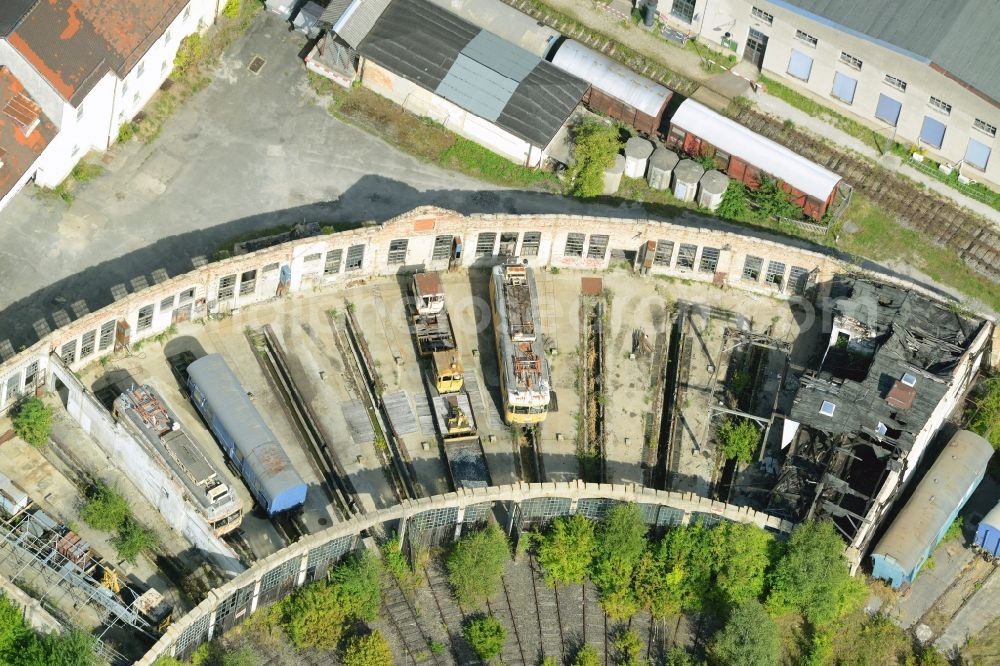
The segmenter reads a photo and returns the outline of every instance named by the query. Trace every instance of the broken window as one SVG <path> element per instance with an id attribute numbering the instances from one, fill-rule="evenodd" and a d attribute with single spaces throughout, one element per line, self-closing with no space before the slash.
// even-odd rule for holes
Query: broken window
<path id="1" fill-rule="evenodd" d="M 180 292 L 178 302 L 181 303 L 186 303 L 194 298 L 195 290 L 194 288 L 190 288 Z"/>
<path id="2" fill-rule="evenodd" d="M 540 249 L 541 233 L 536 231 L 524 233 L 521 250 L 521 256 L 538 256 Z"/>
<path id="3" fill-rule="evenodd" d="M 500 238 L 500 243 L 499 254 L 503 256 L 514 256 L 516 252 L 518 238 L 519 234 L 515 232 L 502 232 Z"/>
<path id="4" fill-rule="evenodd" d="M 363 264 L 365 248 L 365 245 L 361 244 L 357 245 L 354 245 L 349 248 L 346 256 L 345 271 L 351 271 L 360 270 Z"/>
<path id="5" fill-rule="evenodd" d="M 692 244 L 681 244 L 679 248 L 677 260 L 676 264 L 677 268 L 689 269 L 693 269 L 695 264 L 695 259 L 697 252 L 697 246 Z"/>
<path id="6" fill-rule="evenodd" d="M 699 271 L 709 273 L 714 273 L 718 265 L 720 251 L 718 248 L 704 247 L 702 251 L 699 267 Z"/>
<path id="7" fill-rule="evenodd" d="M 342 259 L 343 251 L 342 249 L 335 249 L 327 252 L 324 267 L 324 274 L 327 275 L 338 274 L 340 271 Z"/>
<path id="8" fill-rule="evenodd" d="M 233 297 L 236 278 L 235 273 L 221 278 L 220 277 L 218 288 L 218 299 L 227 299 Z"/>
<path id="9" fill-rule="evenodd" d="M 304 262 L 309 263 L 316 262 L 320 260 L 322 256 L 322 253 L 312 253 L 304 256 Z"/>
<path id="10" fill-rule="evenodd" d="M 763 263 L 763 258 L 748 255 L 745 260 L 742 276 L 744 280 L 758 282 Z"/>
<path id="11" fill-rule="evenodd" d="M 80 358 L 83 359 L 93 354 L 95 350 L 96 334 L 96 330 L 92 330 L 85 333 L 82 337 L 82 342 L 80 352 Z"/>
<path id="12" fill-rule="evenodd" d="M 70 365 L 76 361 L 77 340 L 73 340 L 61 346 L 60 357 L 66 365 Z"/>
<path id="13" fill-rule="evenodd" d="M 99 351 L 103 351 L 109 348 L 113 344 L 116 325 L 116 321 L 112 320 L 105 323 L 101 326 L 99 341 Z"/>
<path id="14" fill-rule="evenodd" d="M 240 283 L 240 296 L 246 296 L 254 294 L 256 285 L 257 272 L 255 269 L 242 273 Z"/>
<path id="15" fill-rule="evenodd" d="M 657 240 L 654 258 L 654 264 L 657 265 L 669 266 L 673 255 L 674 244 L 672 241 L 664 240 Z"/>
<path id="16" fill-rule="evenodd" d="M 496 239 L 496 233 L 492 232 L 482 232 L 477 236 L 476 251 L 476 256 L 487 256 L 492 255 Z"/>
<path id="17" fill-rule="evenodd" d="M 265 265 L 261 272 L 265 274 L 277 271 L 279 268 L 279 263 L 276 262 Z"/>
<path id="18" fill-rule="evenodd" d="M 9 378 L 6 383 L 6 397 L 5 402 L 8 403 L 12 402 L 18 397 L 19 393 L 20 374 L 18 373 Z"/>
<path id="19" fill-rule="evenodd" d="M 769 261 L 765 277 L 765 283 L 773 285 L 780 288 L 782 284 L 786 267 L 785 263 L 774 261 Z"/>
<path id="20" fill-rule="evenodd" d="M 571 257 L 582 257 L 585 240 L 585 235 L 581 233 L 568 233 L 564 251 L 564 256 Z"/>
<path id="21" fill-rule="evenodd" d="M 432 260 L 438 261 L 447 259 L 450 257 L 453 239 L 453 235 L 437 235 L 435 239 L 432 255 Z"/>
<path id="22" fill-rule="evenodd" d="M 33 388 L 37 377 L 39 365 L 37 360 L 29 364 L 25 373 L 25 386 L 27 390 Z"/>
<path id="23" fill-rule="evenodd" d="M 151 304 L 141 308 L 138 313 L 137 324 L 137 331 L 143 331 L 150 328 L 152 326 L 153 314 L 153 305 Z"/>
<path id="24" fill-rule="evenodd" d="M 159 306 L 161 311 L 168 311 L 172 309 L 174 304 L 174 298 L 176 298 L 172 295 L 168 297 L 163 299 L 162 299 Z"/>
<path id="25" fill-rule="evenodd" d="M 408 239 L 395 239 L 390 242 L 388 253 L 388 265 L 397 265 L 405 263 L 408 244 Z"/>
<path id="26" fill-rule="evenodd" d="M 788 287 L 796 294 L 800 294 L 804 293 L 806 286 L 808 271 L 804 268 L 796 266 L 792 266 L 789 273 Z"/>
<path id="27" fill-rule="evenodd" d="M 609 240 L 609 235 L 603 235 L 595 234 L 590 236 L 590 240 L 588 248 L 587 257 L 589 259 L 604 259 L 606 254 L 607 247 Z"/>

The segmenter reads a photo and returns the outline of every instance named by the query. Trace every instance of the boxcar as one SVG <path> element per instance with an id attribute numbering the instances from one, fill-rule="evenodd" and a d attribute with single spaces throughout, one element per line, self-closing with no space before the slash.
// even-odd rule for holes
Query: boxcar
<path id="1" fill-rule="evenodd" d="M 189 386 L 192 401 L 220 443 L 227 456 L 241 475 L 256 500 L 269 516 L 298 507 L 305 502 L 307 486 L 292 465 L 287 455 L 248 397 L 240 383 L 221 355 L 210 354 L 195 361 L 188 366 Z"/>
<path id="2" fill-rule="evenodd" d="M 989 512 L 977 527 L 976 533 L 974 539 L 974 545 L 992 557 L 1000 557 L 1000 504 L 999 504 Z"/>

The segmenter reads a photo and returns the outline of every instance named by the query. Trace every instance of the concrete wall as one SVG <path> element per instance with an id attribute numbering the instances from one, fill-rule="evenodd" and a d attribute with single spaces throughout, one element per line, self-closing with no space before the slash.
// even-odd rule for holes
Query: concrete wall
<path id="1" fill-rule="evenodd" d="M 232 548 L 216 535 L 195 506 L 187 500 L 182 484 L 143 447 L 127 429 L 115 422 L 107 411 L 72 373 L 56 358 L 52 358 L 48 389 L 55 392 L 58 380 L 68 393 L 66 410 L 94 440 L 107 456 L 109 462 L 128 477 L 145 498 L 155 507 L 167 523 L 220 568 L 232 576 L 245 570 Z"/>
<path id="2" fill-rule="evenodd" d="M 592 498 L 670 507 L 684 513 L 682 522 L 686 523 L 699 513 L 787 533 L 793 528 L 791 523 L 769 515 L 687 494 L 659 491 L 636 485 L 589 484 L 581 482 L 520 484 L 468 490 L 415 500 L 408 500 L 390 508 L 359 516 L 323 531 L 306 537 L 257 563 L 249 570 L 210 593 L 205 600 L 185 616 L 178 619 L 144 657 L 137 662 L 137 666 L 151 666 L 160 655 L 186 656 L 186 650 L 241 621 L 263 603 L 262 591 L 277 575 L 294 582 L 282 588 L 283 596 L 308 580 L 307 571 L 320 553 L 332 543 L 384 524 L 390 526 L 403 525 L 417 514 L 442 509 L 456 509 L 456 528 L 460 525 L 462 515 L 468 507 L 490 503 L 519 503 L 538 498 L 559 498 L 567 500 L 570 515 L 581 500 Z M 240 608 L 234 617 L 233 608 Z"/>
<path id="3" fill-rule="evenodd" d="M 361 67 L 362 82 L 364 86 L 398 104 L 416 115 L 433 119 L 459 135 L 476 142 L 519 164 L 535 167 L 541 163 L 542 153 L 540 149 L 485 120 L 468 112 L 449 101 L 407 80 L 397 76 L 388 70 L 369 60 L 363 60 Z"/>
<path id="4" fill-rule="evenodd" d="M 188 315 L 196 320 L 214 313 L 235 313 L 242 308 L 275 298 L 282 268 L 290 272 L 289 293 L 334 287 L 344 282 L 421 267 L 440 269 L 447 266 L 447 260 L 431 260 L 436 236 L 459 236 L 464 244 L 464 266 L 495 264 L 502 234 L 516 235 L 516 252 L 531 265 L 602 270 L 611 263 L 611 250 L 637 252 L 648 240 L 673 242 L 670 263 L 654 264 L 648 273 L 702 282 L 768 297 L 787 299 L 795 296 L 790 277 L 793 266 L 813 274 L 819 284 L 828 281 L 836 272 L 856 272 L 858 267 L 811 249 L 804 243 L 785 244 L 776 237 L 752 236 L 716 228 L 691 224 L 562 215 L 461 215 L 453 211 L 423 207 L 383 223 L 288 243 L 207 265 L 129 295 L 104 308 L 81 317 L 0 364 L 0 415 L 4 414 L 16 397 L 33 390 L 48 370 L 50 353 L 59 354 L 73 371 L 112 353 L 112 346 L 101 347 L 101 331 L 121 321 L 130 327 L 132 343 L 167 330 L 175 318 Z M 748 255 L 763 259 L 762 273 L 754 282 L 743 278 L 742 271 Z M 388 265 L 388 248 L 394 239 L 408 242 L 404 263 Z M 566 245 L 569 233 L 585 233 L 583 257 L 566 256 Z M 699 269 L 705 248 L 719 249 L 718 267 L 710 273 Z M 766 284 L 762 276 L 772 262 L 785 265 L 781 284 Z M 601 257 L 587 257 L 594 235 L 608 235 L 608 250 Z M 345 263 L 351 247 L 363 247 L 364 256 L 360 266 L 350 271 Z M 695 247 L 694 269 L 679 266 L 681 245 Z M 538 255 L 528 256 L 524 247 L 526 233 L 540 233 Z M 481 233 L 496 235 L 486 255 L 476 254 Z M 921 292 L 920 287 L 887 275 L 873 275 L 879 279 Z M 220 298 L 221 280 L 234 279 L 233 296 Z M 140 313 L 153 311 L 149 326 L 140 329 Z M 96 342 L 85 355 L 84 338 L 93 332 Z M 341 260 L 328 269 L 326 260 L 339 250 Z M 26 385 L 32 365 L 37 369 L 34 385 Z M 242 283 L 243 278 L 252 276 L 253 282 Z"/>
<path id="5" fill-rule="evenodd" d="M 54 633 L 61 633 L 63 629 L 62 625 L 47 611 L 43 608 L 40 602 L 27 594 L 5 576 L 0 575 L 0 593 L 9 599 L 22 609 L 23 617 L 33 629 L 43 634 Z"/>
<path id="6" fill-rule="evenodd" d="M 917 144 L 925 115 L 947 126 L 942 146 L 937 148 L 921 143 L 935 161 L 955 164 L 963 159 L 970 138 L 991 147 L 994 153 L 1000 151 L 997 140 L 972 125 L 977 117 L 995 127 L 1000 127 L 1000 102 L 987 100 L 946 75 L 933 69 L 925 58 L 880 45 L 871 40 L 845 32 L 766 0 L 697 0 L 695 18 L 689 25 L 670 15 L 673 0 L 662 0 L 659 10 L 668 23 L 719 47 L 726 31 L 738 42 L 736 55 L 742 59 L 746 39 L 751 28 L 767 35 L 769 39 L 763 63 L 764 72 L 825 105 L 862 122 L 886 138 L 893 137 L 893 128 L 874 116 L 879 95 L 884 94 L 903 104 L 895 134 L 900 143 Z M 1000 185 L 1000 155 L 992 154 L 984 172 L 968 165 L 961 172 L 970 178 Z M 838 71 L 858 81 L 854 101 L 847 103 L 831 96 L 834 75 Z M 792 48 L 813 59 L 812 69 L 807 82 L 788 74 L 787 69 Z M 953 106 L 949 115 L 928 104 L 931 95 Z M 843 51 L 863 61 L 860 71 L 840 60 Z M 884 82 L 887 75 L 906 81 L 906 91 L 902 92 Z M 755 6 L 775 17 L 770 25 L 750 13 Z M 795 36 L 800 29 L 818 40 L 815 46 Z"/>

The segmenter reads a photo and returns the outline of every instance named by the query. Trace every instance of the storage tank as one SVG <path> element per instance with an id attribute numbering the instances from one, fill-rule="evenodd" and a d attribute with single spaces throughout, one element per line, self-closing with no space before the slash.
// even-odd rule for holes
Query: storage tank
<path id="1" fill-rule="evenodd" d="M 603 194 L 608 195 L 616 193 L 621 183 L 622 176 L 626 168 L 626 158 L 620 154 L 615 156 L 615 161 L 613 166 L 604 172 L 604 185 Z"/>
<path id="2" fill-rule="evenodd" d="M 625 175 L 632 178 L 644 178 L 646 171 L 647 162 L 653 151 L 654 145 L 649 141 L 640 137 L 631 137 L 626 143 L 624 148 L 625 160 Z"/>
<path id="3" fill-rule="evenodd" d="M 690 159 L 685 159 L 678 162 L 674 170 L 673 177 L 673 192 L 674 196 L 682 201 L 694 201 L 697 194 L 698 184 L 705 170 L 700 164 Z"/>
<path id="4" fill-rule="evenodd" d="M 650 187 L 657 190 L 666 190 L 670 188 L 671 176 L 679 160 L 678 154 L 662 146 L 658 146 L 654 151 L 648 163 L 647 178 Z"/>
<path id="5" fill-rule="evenodd" d="M 645 27 L 649 28 L 653 27 L 657 18 L 657 10 L 658 0 L 646 0 L 643 15 Z"/>
<path id="6" fill-rule="evenodd" d="M 719 206 L 725 193 L 729 183 L 729 178 L 717 170 L 711 170 L 703 174 L 699 184 L 698 204 L 703 207 L 713 211 Z"/>

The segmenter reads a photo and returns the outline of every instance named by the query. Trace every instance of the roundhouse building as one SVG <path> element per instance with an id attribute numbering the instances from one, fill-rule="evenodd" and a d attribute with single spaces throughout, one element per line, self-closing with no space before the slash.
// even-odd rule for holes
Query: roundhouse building
<path id="1" fill-rule="evenodd" d="M 1000 124 L 1000 72 L 996 34 L 1000 33 L 1000 12 L 994 0 L 686 0 L 664 0 L 658 4 L 661 17 L 672 26 L 732 52 L 765 73 L 813 99 L 872 128 L 883 138 L 921 146 L 933 160 L 956 166 L 964 177 L 1000 185 L 1000 159 L 991 155 L 997 148 L 997 128 Z"/>
<path id="2" fill-rule="evenodd" d="M 969 431 L 960 431 L 952 437 L 872 552 L 873 576 L 887 581 L 895 589 L 912 582 L 932 551 L 956 517 L 959 511 L 982 480 L 993 450 L 985 439 Z"/>

